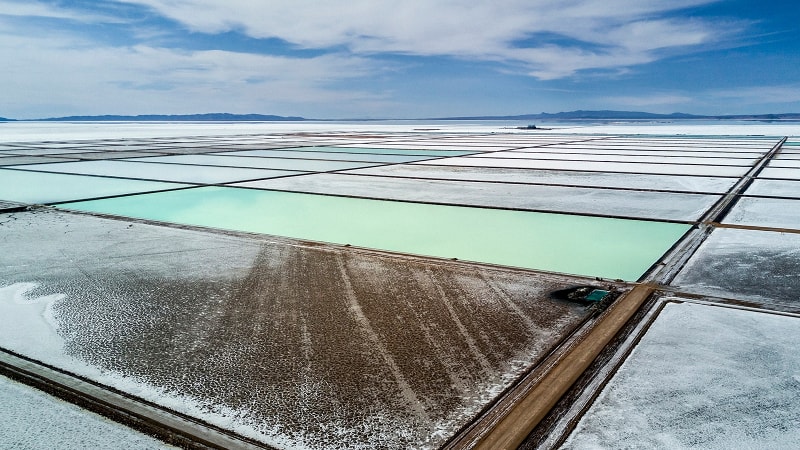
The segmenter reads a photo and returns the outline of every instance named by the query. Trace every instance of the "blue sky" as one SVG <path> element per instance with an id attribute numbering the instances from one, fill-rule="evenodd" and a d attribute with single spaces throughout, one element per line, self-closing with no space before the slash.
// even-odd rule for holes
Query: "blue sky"
<path id="1" fill-rule="evenodd" d="M 506 115 L 586 109 L 605 109 L 714 114 L 800 112 L 800 10 L 794 2 L 741 0 L 353 0 L 269 0 L 86 0 L 68 1 L 0 0 L 0 55 L 4 62 L 0 74 L 0 116 L 23 119 L 70 115 L 119 114 L 173 114 L 217 112 L 295 115 L 313 118 L 409 118 L 480 115 Z"/>

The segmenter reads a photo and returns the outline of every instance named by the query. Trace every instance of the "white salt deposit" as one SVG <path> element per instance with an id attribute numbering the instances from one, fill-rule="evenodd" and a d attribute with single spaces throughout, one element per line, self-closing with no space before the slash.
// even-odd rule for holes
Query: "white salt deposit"
<path id="1" fill-rule="evenodd" d="M 796 350 L 800 344 L 800 318 L 689 303 L 671 304 L 667 305 L 650 329 L 580 422 L 563 447 L 570 449 L 622 448 L 717 449 L 744 448 L 800 448 L 800 355 Z"/>
<path id="2" fill-rule="evenodd" d="M 740 199 L 724 219 L 722 223 L 792 229 L 800 229 L 800 200 L 792 199 L 752 198 L 745 197 Z"/>
<path id="3" fill-rule="evenodd" d="M 35 296 L 35 290 L 39 284 L 30 282 L 21 282 L 4 286 L 0 284 L 0 334 L 4 346 L 20 353 L 31 355 L 42 360 L 64 360 L 63 350 L 64 340 L 56 331 L 57 322 L 53 316 L 52 307 L 54 302 L 64 299 L 64 294 L 52 294 L 44 296 Z"/>
<path id="4" fill-rule="evenodd" d="M 0 377 L 0 423 L 0 447 L 10 449 L 62 449 L 159 449 L 174 448 L 155 439 L 119 424 L 101 416 L 4 377 Z"/>

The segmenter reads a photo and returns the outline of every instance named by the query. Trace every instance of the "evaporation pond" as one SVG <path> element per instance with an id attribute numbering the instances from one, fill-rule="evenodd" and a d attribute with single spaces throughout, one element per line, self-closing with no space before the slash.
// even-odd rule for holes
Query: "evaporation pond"
<path id="1" fill-rule="evenodd" d="M 180 188 L 188 185 L 175 183 L 76 175 L 72 174 L 59 174 L 55 173 L 0 169 L 0 199 L 10 201 L 29 203 L 50 203 L 66 201 L 72 201 L 107 196 L 122 195 Z"/>
<path id="2" fill-rule="evenodd" d="M 205 187 L 196 189 L 63 204 L 68 209 L 274 235 L 408 253 L 616 279 L 636 280 L 689 229 L 689 225 L 672 223 L 467 207 L 449 206 L 225 187 Z"/>

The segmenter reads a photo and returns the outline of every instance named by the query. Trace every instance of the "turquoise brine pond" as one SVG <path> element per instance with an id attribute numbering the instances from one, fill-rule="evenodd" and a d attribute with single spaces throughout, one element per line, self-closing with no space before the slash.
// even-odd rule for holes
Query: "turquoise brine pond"
<path id="1" fill-rule="evenodd" d="M 61 208 L 168 222 L 258 233 L 399 252 L 574 274 L 635 281 L 691 227 L 685 224 L 479 208 L 436 205 L 227 187 L 203 187 L 184 190 L 63 204 Z"/>
<path id="2" fill-rule="evenodd" d="M 0 200 L 13 201 L 25 203 L 44 204 L 101 197 L 166 190 L 185 187 L 190 185 L 176 183 L 90 176 L 4 169 L 0 169 Z"/>

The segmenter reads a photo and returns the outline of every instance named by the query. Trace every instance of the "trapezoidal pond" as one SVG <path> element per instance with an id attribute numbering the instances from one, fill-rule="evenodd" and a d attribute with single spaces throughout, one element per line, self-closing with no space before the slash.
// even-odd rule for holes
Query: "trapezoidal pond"
<path id="1" fill-rule="evenodd" d="M 92 176 L 16 170 L 0 169 L 0 199 L 10 201 L 29 203 L 49 203 L 82 200 L 99 197 L 158 191 L 185 187 L 190 185 L 177 183 Z"/>
<path id="2" fill-rule="evenodd" d="M 683 224 L 469 207 L 446 206 L 416 203 L 225 187 L 203 187 L 194 189 L 63 204 L 67 209 L 184 224 L 277 235 L 292 238 L 342 244 L 399 252 L 615 279 L 636 280 L 691 227 Z"/>

